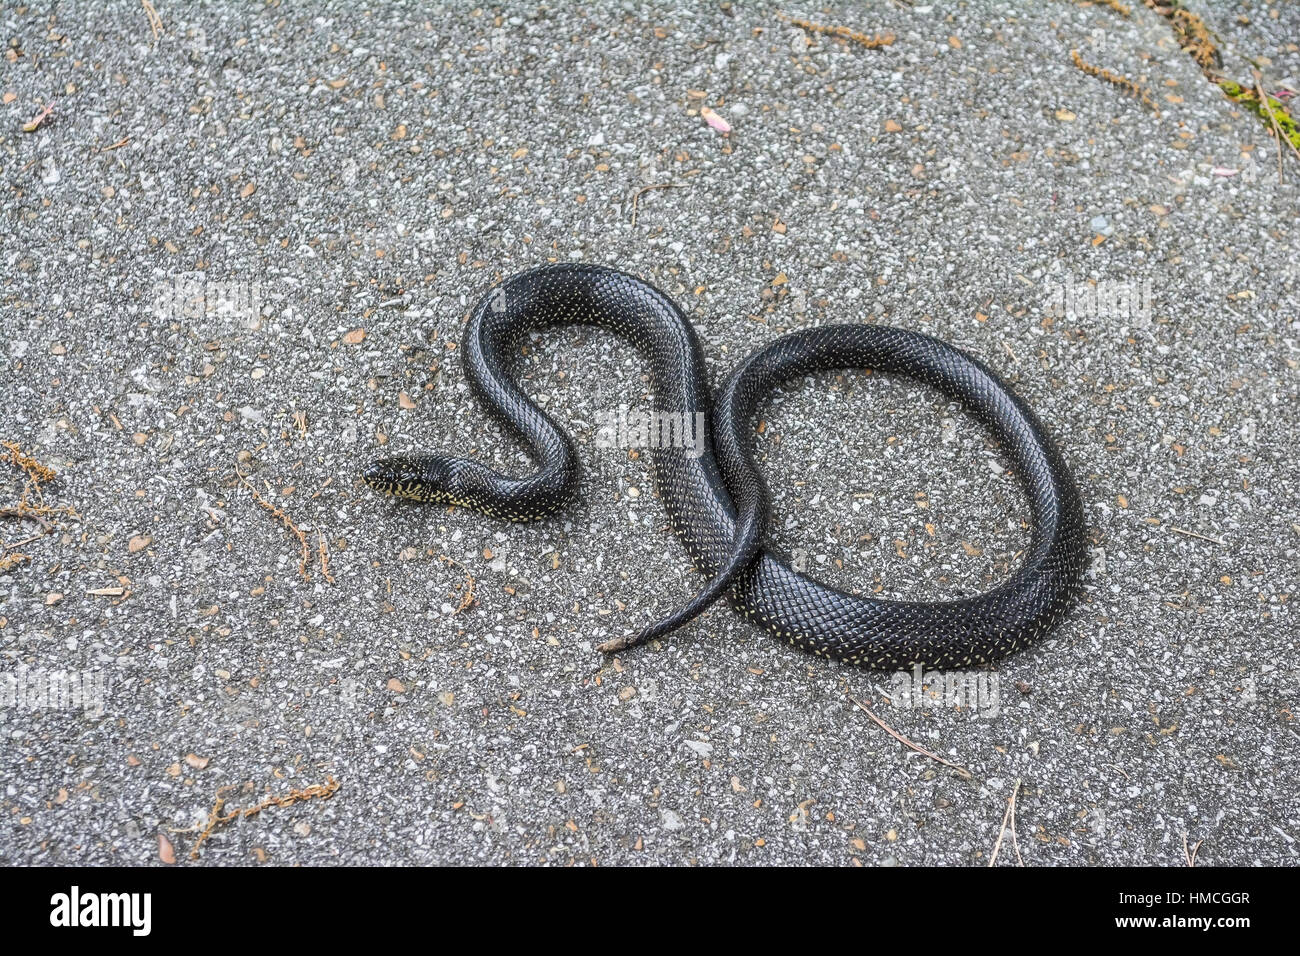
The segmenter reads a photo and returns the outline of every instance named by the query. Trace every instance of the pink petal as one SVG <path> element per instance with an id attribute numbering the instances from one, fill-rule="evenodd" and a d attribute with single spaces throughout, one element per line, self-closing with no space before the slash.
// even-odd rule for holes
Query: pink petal
<path id="1" fill-rule="evenodd" d="M 720 115 L 710 108 L 706 106 L 701 108 L 701 115 L 710 127 L 724 134 L 731 132 L 732 128 Z"/>

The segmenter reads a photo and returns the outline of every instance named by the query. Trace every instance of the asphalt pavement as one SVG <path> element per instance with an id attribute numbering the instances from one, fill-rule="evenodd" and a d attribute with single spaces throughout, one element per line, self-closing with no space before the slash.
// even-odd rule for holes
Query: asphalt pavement
<path id="1" fill-rule="evenodd" d="M 1295 592 L 1300 564 L 1296 156 L 1279 152 L 1261 121 L 1210 83 L 1156 11 L 1059 2 L 882 3 L 801 8 L 755 4 L 302 7 L 154 2 L 158 31 L 138 3 L 3 8 L 0 83 L 0 437 L 59 474 L 40 483 L 45 519 L 0 516 L 8 564 L 0 583 L 0 861 L 24 864 L 260 865 L 354 863 L 988 865 L 1066 865 L 1294 864 L 1300 851 Z M 598 262 L 639 274 L 677 299 L 699 331 L 713 380 L 784 331 L 838 321 L 891 323 L 950 340 L 1000 371 L 1057 437 L 1084 495 L 1092 556 L 1080 606 L 1042 643 L 976 675 L 887 675 L 826 662 L 781 645 L 719 605 L 684 631 L 607 661 L 594 648 L 671 610 L 700 584 L 654 493 L 646 454 L 595 440 L 603 414 L 652 407 L 643 362 L 627 344 L 600 330 L 558 329 L 532 341 L 520 368 L 528 392 L 574 432 L 585 468 L 581 498 L 550 521 L 518 526 L 377 497 L 359 479 L 374 455 L 452 449 L 521 473 L 530 463 L 469 395 L 455 345 L 471 306 L 505 276 L 551 261 Z M 1027 539 L 1025 502 L 1000 450 L 959 407 L 909 380 L 849 371 L 789 384 L 767 405 L 758 447 L 774 497 L 770 545 L 827 582 L 898 598 L 941 600 L 989 588 L 1009 573 Z M 1300 88 L 1300 6 L 1199 1 L 1233 77 L 1260 63 L 1269 90 Z M 17 506 L 27 475 L 0 462 L 0 506 Z M 1072 52 L 1147 91 L 1147 100 L 1072 63 Z M 282 800 L 204 831 L 219 796 L 225 812 Z M 875 45 L 796 25 L 849 26 Z M 998 839 L 1013 795 L 1016 839 Z"/>

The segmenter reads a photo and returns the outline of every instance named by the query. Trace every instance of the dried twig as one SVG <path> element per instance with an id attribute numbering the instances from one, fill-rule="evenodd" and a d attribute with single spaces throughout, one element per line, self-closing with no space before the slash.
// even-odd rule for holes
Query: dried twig
<path id="1" fill-rule="evenodd" d="M 58 526 L 48 517 L 60 512 L 76 519 L 76 512 L 70 507 L 52 507 L 45 504 L 42 485 L 57 478 L 57 473 L 31 456 L 24 454 L 16 442 L 6 441 L 0 443 L 0 458 L 6 459 L 23 471 L 27 478 L 20 499 L 16 505 L 0 507 L 0 516 L 32 521 L 41 527 L 41 534 L 23 540 L 14 545 L 5 545 L 0 551 L 6 551 L 34 540 L 55 530 Z M 35 504 L 29 500 L 34 496 Z"/>
<path id="2" fill-rule="evenodd" d="M 306 800 L 314 798 L 329 799 L 341 786 L 333 777 L 327 775 L 327 782 L 322 785 L 315 785 L 302 789 L 293 788 L 287 795 L 279 797 L 270 797 L 255 806 L 240 810 L 234 810 L 222 815 L 221 811 L 226 803 L 223 794 L 233 789 L 233 785 L 218 789 L 209 817 L 203 829 L 199 834 L 189 855 L 192 860 L 198 860 L 200 847 L 216 828 L 241 816 L 246 818 L 251 817 L 273 806 L 287 807 L 300 800 Z"/>
<path id="3" fill-rule="evenodd" d="M 52 531 L 56 526 L 46 518 L 42 512 L 32 507 L 15 506 L 11 507 L 0 508 L 0 517 L 11 517 L 33 521 L 39 524 L 45 532 Z"/>
<path id="4" fill-rule="evenodd" d="M 149 23 L 151 29 L 154 43 L 165 32 L 163 26 L 161 18 L 154 6 L 149 0 L 142 0 L 142 5 Z"/>
<path id="5" fill-rule="evenodd" d="M 1196 867 L 1196 861 L 1199 850 L 1204 840 L 1199 840 L 1189 848 L 1188 843 L 1188 835 L 1185 831 L 1183 834 L 1183 843 L 1186 865 L 1190 868 Z"/>
<path id="6" fill-rule="evenodd" d="M 306 534 L 298 527 L 284 510 L 268 501 L 247 479 L 237 466 L 235 472 L 239 480 L 248 490 L 259 505 L 281 521 L 284 526 L 298 538 L 301 549 L 299 573 L 305 580 L 310 580 L 310 575 L 307 569 L 310 558 L 311 550 Z"/>
<path id="7" fill-rule="evenodd" d="M 29 562 L 32 560 L 30 555 L 18 552 L 14 552 L 0 557 L 0 572 L 9 570 L 24 562 Z"/>
<path id="8" fill-rule="evenodd" d="M 220 813 L 226 803 L 223 794 L 236 788 L 233 784 L 218 788 L 214 798 L 214 803 L 206 823 L 190 853 L 190 859 L 198 859 L 200 846 L 211 834 L 216 827 L 235 818 L 239 815 L 238 810 L 224 816 Z M 185 832 L 194 828 L 188 828 L 184 830 L 172 829 L 172 833 Z"/>
<path id="9" fill-rule="evenodd" d="M 1214 543 L 1223 547 L 1226 543 L 1223 539 L 1210 536 L 1173 526 L 1168 528 L 1172 532 Z"/>
<path id="10" fill-rule="evenodd" d="M 1282 146 L 1284 137 L 1275 115 L 1270 107 L 1269 98 L 1263 90 L 1260 71 L 1256 69 L 1252 71 L 1255 91 L 1261 105 L 1269 120 L 1277 141 L 1277 156 L 1279 183 L 1284 183 L 1283 158 L 1283 150 Z"/>
<path id="11" fill-rule="evenodd" d="M 1189 52 L 1204 71 L 1221 64 L 1221 57 L 1213 42 L 1209 28 L 1200 16 L 1186 9 L 1175 8 L 1169 18 L 1181 45 Z"/>
<path id="12" fill-rule="evenodd" d="M 4 441 L 0 444 L 5 450 L 4 457 L 25 472 L 32 483 L 37 485 L 54 480 L 57 476 L 57 472 L 33 458 L 23 453 L 16 442 Z"/>
<path id="13" fill-rule="evenodd" d="M 21 129 L 25 133 L 32 133 L 36 131 L 53 112 L 54 104 L 50 103 L 42 107 L 40 111 L 33 119 L 22 125 Z"/>
<path id="14" fill-rule="evenodd" d="M 1016 782 L 1011 801 L 1011 821 L 1010 819 L 1011 830 L 1012 846 L 1016 856 L 1018 864 L 1023 867 L 1024 863 L 1018 848 L 1016 814 L 1017 798 L 1021 783 L 1019 777 Z"/>
<path id="15" fill-rule="evenodd" d="M 464 565 L 447 555 L 440 555 L 440 560 L 445 564 L 459 568 L 465 575 L 466 580 L 462 587 L 463 594 L 459 605 L 453 612 L 453 616 L 463 611 L 471 605 L 475 598 L 475 592 L 476 580 Z"/>
<path id="16" fill-rule="evenodd" d="M 1005 834 L 1009 824 L 1011 828 L 1012 845 L 1020 865 L 1024 865 L 1019 853 L 1016 841 L 1014 812 L 1019 789 L 1022 781 L 1018 778 L 1015 783 L 1012 795 L 1008 799 L 1008 806 L 1003 818 L 1001 827 L 987 866 L 993 867 L 995 863 Z"/>
<path id="17" fill-rule="evenodd" d="M 854 30 L 846 26 L 833 26 L 815 23 L 806 20 L 792 18 L 778 13 L 778 17 L 807 32 L 831 36 L 858 44 L 870 49 L 893 45 L 897 36 L 890 31 L 873 35 Z"/>
<path id="18" fill-rule="evenodd" d="M 1086 73 L 1118 87 L 1131 95 L 1135 96 L 1159 117 L 1160 113 L 1158 104 L 1148 90 L 1140 84 L 1123 76 L 1084 61 L 1077 49 L 1071 51 L 1071 60 L 1077 68 Z"/>
<path id="19" fill-rule="evenodd" d="M 0 552 L 13 550 L 38 540 L 47 532 L 44 530 L 14 543 L 4 543 L 0 548 Z M 52 530 L 55 526 L 50 524 L 48 529 Z"/>
<path id="20" fill-rule="evenodd" d="M 849 699 L 861 709 L 879 726 L 896 739 L 911 749 L 944 765 L 953 769 L 964 779 L 971 779 L 972 775 L 970 771 L 941 757 L 911 741 L 891 728 L 860 701 L 850 696 Z"/>
<path id="21" fill-rule="evenodd" d="M 1118 13 L 1125 18 L 1131 17 L 1131 8 L 1116 0 L 1097 0 L 1095 1 L 1109 8 Z"/>
<path id="22" fill-rule="evenodd" d="M 330 564 L 328 548 L 323 533 L 318 530 L 319 544 L 318 554 L 323 577 L 331 584 L 336 581 L 330 570 Z"/>

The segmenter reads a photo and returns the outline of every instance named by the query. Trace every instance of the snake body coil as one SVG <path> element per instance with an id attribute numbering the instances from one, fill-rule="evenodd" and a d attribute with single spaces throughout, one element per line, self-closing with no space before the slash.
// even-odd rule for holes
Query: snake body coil
<path id="1" fill-rule="evenodd" d="M 689 322 L 672 300 L 651 285 L 628 274 L 595 265 L 565 264 L 541 267 L 510 278 L 477 305 L 467 325 L 461 353 L 466 375 L 478 398 L 528 444 L 539 471 L 522 478 L 505 477 L 470 459 L 422 454 L 382 459 L 368 466 L 363 477 L 372 488 L 402 497 L 462 506 L 514 522 L 545 517 L 573 498 L 579 478 L 573 442 L 554 420 L 532 402 L 512 377 L 512 358 L 528 333 L 555 325 L 592 324 L 610 329 L 632 342 L 649 362 L 657 411 L 691 422 L 699 412 L 711 423 L 700 449 L 660 443 L 652 449 L 652 466 L 671 523 L 708 585 L 691 602 L 633 639 L 617 639 L 601 647 L 608 651 L 637 644 L 682 625 L 726 592 L 740 613 L 778 637 L 809 652 L 876 669 L 984 665 L 1029 644 L 1053 626 L 1069 605 L 1084 563 L 1084 520 L 1079 495 L 1063 459 L 1032 411 L 987 367 L 964 352 L 926 335 L 884 326 L 859 324 L 825 325 L 785 335 L 742 362 L 712 400 L 698 340 Z M 780 381 L 815 371 L 854 367 L 908 375 L 963 403 L 999 441 L 1024 485 L 1032 517 L 1031 540 L 1019 569 L 1000 586 L 976 597 L 930 603 L 877 600 L 821 585 L 761 548 L 768 493 L 751 451 L 753 417 L 763 397 Z"/>

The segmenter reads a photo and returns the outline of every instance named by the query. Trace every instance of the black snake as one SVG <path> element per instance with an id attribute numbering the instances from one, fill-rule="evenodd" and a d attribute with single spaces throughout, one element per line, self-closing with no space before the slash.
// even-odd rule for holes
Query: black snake
<path id="1" fill-rule="evenodd" d="M 512 376 L 513 357 L 529 332 L 556 325 L 592 324 L 613 330 L 634 344 L 649 362 L 657 411 L 692 421 L 701 412 L 710 425 L 699 449 L 663 443 L 652 449 L 653 470 L 672 525 L 707 584 L 692 601 L 640 634 L 600 645 L 605 652 L 631 647 L 683 625 L 724 593 L 745 617 L 798 648 L 875 669 L 985 665 L 1036 640 L 1058 621 L 1070 604 L 1084 563 L 1085 527 L 1079 493 L 1058 450 L 1032 411 L 984 364 L 960 350 L 924 334 L 872 324 L 826 324 L 785 335 L 745 360 L 713 397 L 708 385 L 700 345 L 686 317 L 668 296 L 634 276 L 596 265 L 560 264 L 533 269 L 509 279 L 477 304 L 465 329 L 461 352 L 465 374 L 478 398 L 527 444 L 539 470 L 524 477 L 506 477 L 471 459 L 423 454 L 383 458 L 366 467 L 363 478 L 373 489 L 402 497 L 469 508 L 495 518 L 521 522 L 545 517 L 574 497 L 580 475 L 575 448 L 566 431 L 530 400 Z M 1031 541 L 1016 572 L 1001 585 L 978 596 L 936 603 L 890 601 L 855 595 L 817 583 L 762 548 L 768 493 L 752 453 L 753 417 L 763 397 L 780 381 L 817 370 L 867 368 L 910 376 L 963 403 L 1000 442 L 1027 494 L 1032 520 Z"/>

